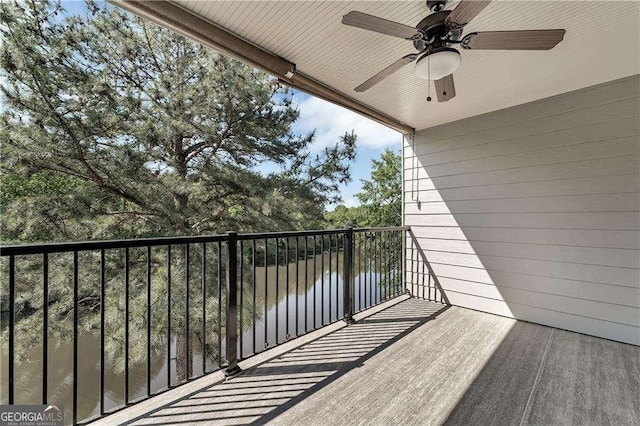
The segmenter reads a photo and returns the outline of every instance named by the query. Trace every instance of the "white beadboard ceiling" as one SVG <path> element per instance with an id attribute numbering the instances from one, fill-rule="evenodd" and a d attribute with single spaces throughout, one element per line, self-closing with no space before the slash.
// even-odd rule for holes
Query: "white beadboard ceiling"
<path id="1" fill-rule="evenodd" d="M 177 0 L 176 4 L 295 64 L 298 70 L 347 95 L 417 129 L 421 129 L 488 112 L 640 73 L 640 1 L 494 1 L 465 28 L 465 34 L 475 31 L 565 28 L 567 32 L 564 41 L 551 51 L 485 51 L 460 49 L 463 63 L 455 74 L 457 97 L 444 103 L 426 101 L 428 83 L 415 77 L 412 63 L 366 93 L 357 93 L 352 89 L 383 68 L 406 54 L 415 52 L 411 42 L 342 25 L 341 16 L 352 10 L 357 10 L 413 26 L 429 13 L 423 1 L 209 1 Z M 456 3 L 451 1 L 446 9 L 453 9 Z"/>

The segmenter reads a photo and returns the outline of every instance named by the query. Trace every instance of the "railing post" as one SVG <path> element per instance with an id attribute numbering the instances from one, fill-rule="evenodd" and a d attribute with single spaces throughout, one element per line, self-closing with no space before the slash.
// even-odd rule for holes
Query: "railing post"
<path id="1" fill-rule="evenodd" d="M 343 284 L 344 292 L 343 296 L 344 310 L 344 322 L 351 323 L 355 322 L 353 318 L 354 308 L 354 300 L 353 296 L 354 290 L 353 263 L 353 251 L 354 237 L 353 228 L 349 225 L 344 234 L 343 246 L 344 248 L 344 265 Z"/>
<path id="2" fill-rule="evenodd" d="M 224 372 L 225 376 L 229 377 L 237 375 L 241 370 L 238 364 L 238 353 L 237 349 L 238 337 L 238 306 L 237 301 L 238 283 L 237 264 L 238 260 L 237 245 L 237 232 L 228 232 L 227 245 L 226 278 L 226 290 L 227 294 L 226 301 L 227 312 L 226 325 L 226 356 L 228 364 Z"/>
<path id="3" fill-rule="evenodd" d="M 400 232 L 402 233 L 401 250 L 401 274 L 402 286 L 404 289 L 404 293 L 413 296 L 412 292 L 409 288 L 407 273 L 408 268 L 407 249 L 407 243 L 408 233 L 411 228 L 407 226 Z"/>

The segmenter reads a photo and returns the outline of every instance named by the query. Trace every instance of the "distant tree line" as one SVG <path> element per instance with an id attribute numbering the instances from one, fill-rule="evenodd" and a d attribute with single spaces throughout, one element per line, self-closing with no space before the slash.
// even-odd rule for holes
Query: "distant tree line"
<path id="1" fill-rule="evenodd" d="M 325 214 L 325 219 L 330 226 L 335 227 L 353 226 L 358 227 L 400 226 L 402 221 L 401 213 L 402 209 L 402 194 L 401 157 L 390 149 L 386 149 L 379 159 L 372 159 L 371 179 L 362 181 L 362 191 L 355 195 L 361 204 L 354 207 L 347 207 L 343 205 L 339 205 L 332 211 Z"/>

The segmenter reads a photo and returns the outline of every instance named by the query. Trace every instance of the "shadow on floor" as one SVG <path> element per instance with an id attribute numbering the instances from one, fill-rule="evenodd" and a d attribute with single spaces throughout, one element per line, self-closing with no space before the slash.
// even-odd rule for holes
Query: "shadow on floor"
<path id="1" fill-rule="evenodd" d="M 640 417 L 640 347 L 524 322 L 516 322 L 463 395 L 444 423 L 450 425 L 484 425 L 489 424 L 512 425 L 561 424 L 602 424 L 635 425 Z"/>
<path id="2" fill-rule="evenodd" d="M 146 424 L 158 425 L 192 423 L 198 422 L 223 425 L 260 424 L 270 421 L 352 370 L 361 366 L 364 362 L 393 344 L 422 325 L 434 319 L 448 308 L 444 305 L 409 299 L 354 324 L 306 344 L 245 372 L 229 381 L 211 386 L 152 411 L 127 423 L 139 425 Z"/>

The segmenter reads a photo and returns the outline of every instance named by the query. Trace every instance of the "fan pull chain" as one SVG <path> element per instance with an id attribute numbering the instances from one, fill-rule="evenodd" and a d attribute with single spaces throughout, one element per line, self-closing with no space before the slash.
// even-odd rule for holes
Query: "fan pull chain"
<path id="1" fill-rule="evenodd" d="M 430 73 L 430 56 L 427 56 L 428 74 L 428 80 L 427 78 L 428 84 L 428 95 L 426 100 L 429 102 L 433 99 L 431 98 L 430 93 L 430 88 L 431 84 Z"/>

